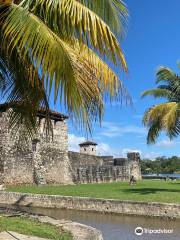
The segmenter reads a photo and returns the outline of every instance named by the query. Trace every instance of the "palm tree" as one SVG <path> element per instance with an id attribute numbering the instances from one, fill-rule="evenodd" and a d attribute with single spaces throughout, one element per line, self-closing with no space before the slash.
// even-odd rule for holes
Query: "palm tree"
<path id="1" fill-rule="evenodd" d="M 155 143 L 155 142 L 161 131 L 165 131 L 168 137 L 171 139 L 178 136 L 180 133 L 180 77 L 170 69 L 166 67 L 161 67 L 158 71 L 156 77 L 156 84 L 163 83 L 155 89 L 148 90 L 143 93 L 142 96 L 143 97 L 150 95 L 156 98 L 165 98 L 167 101 L 164 103 L 159 104 L 152 107 L 145 112 L 143 120 L 144 125 L 149 128 L 147 139 L 147 143 Z"/>
<path id="2" fill-rule="evenodd" d="M 54 98 L 54 103 L 59 103 L 64 106 L 70 116 L 82 126 L 91 130 L 91 125 L 94 120 L 101 120 L 103 115 L 104 101 L 105 95 L 111 100 L 120 96 L 127 95 L 126 89 L 113 70 L 106 64 L 104 60 L 110 61 L 114 66 L 120 66 L 123 71 L 127 72 L 127 65 L 119 43 L 118 38 L 123 36 L 128 14 L 127 8 L 121 0 L 97 0 L 95 1 L 89 0 L 0 0 L 0 1 L 0 90 L 8 101 L 13 101 L 12 107 L 14 108 L 14 102 L 18 100 L 18 107 L 16 106 L 11 117 L 11 125 L 18 126 L 19 118 L 25 119 L 26 127 L 31 131 L 33 128 L 37 109 L 42 105 L 46 108 L 48 114 L 50 96 Z"/>

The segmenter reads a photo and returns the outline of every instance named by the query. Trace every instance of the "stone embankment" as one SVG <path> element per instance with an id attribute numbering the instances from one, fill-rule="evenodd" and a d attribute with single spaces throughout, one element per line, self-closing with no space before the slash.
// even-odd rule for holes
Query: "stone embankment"
<path id="1" fill-rule="evenodd" d="M 180 204 L 168 203 L 162 203 L 150 202 L 152 203 L 145 202 L 123 201 L 118 200 L 98 199 L 82 197 L 74 197 L 50 195 L 32 194 L 21 193 L 5 192 L 0 192 L 0 204 L 18 205 L 23 206 L 35 207 L 54 208 L 69 209 L 89 211 L 120 214 L 131 215 L 151 216 L 158 217 L 180 218 Z"/>
<path id="2" fill-rule="evenodd" d="M 11 217 L 16 216 L 16 217 L 20 217 L 25 216 L 23 217 L 29 218 L 33 221 L 34 220 L 41 222 L 41 223 L 53 225 L 60 229 L 62 230 L 60 231 L 70 232 L 73 238 L 73 240 L 103 240 L 102 234 L 101 231 L 100 231 L 95 228 L 77 222 L 73 222 L 69 220 L 58 220 L 54 218 L 47 216 L 36 214 L 36 215 L 28 213 L 29 212 L 14 209 L 14 208 L 9 207 L 7 212 L 7 208 L 1 206 L 0 210 L 3 215 Z M 1 232 L 0 235 L 0 239 L 5 240 L 18 239 L 31 240 L 47 240 L 43 238 L 31 237 L 30 237 L 14 232 L 7 231 L 5 232 Z"/>
<path id="3" fill-rule="evenodd" d="M 42 216 L 34 215 L 36 216 L 31 216 L 31 218 L 35 218 L 36 219 L 42 223 L 46 223 L 59 227 L 64 230 L 67 231 L 71 232 L 72 236 L 73 236 L 73 240 L 103 240 L 102 233 L 98 230 L 92 227 L 82 224 L 75 222 L 64 220 L 57 220 L 47 216 Z"/>

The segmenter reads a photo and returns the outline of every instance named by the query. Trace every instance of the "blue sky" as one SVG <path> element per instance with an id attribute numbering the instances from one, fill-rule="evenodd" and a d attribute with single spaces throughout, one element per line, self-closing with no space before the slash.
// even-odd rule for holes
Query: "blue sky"
<path id="1" fill-rule="evenodd" d="M 169 156 L 174 155 L 180 155 L 180 137 L 171 142 L 163 133 L 159 138 L 156 145 L 147 146 L 146 139 L 147 130 L 142 125 L 142 116 L 146 108 L 158 102 L 149 97 L 143 100 L 140 99 L 140 95 L 144 90 L 155 87 L 155 74 L 158 66 L 167 66 L 173 69 L 178 73 L 177 63 L 180 59 L 180 13 L 180 0 L 153 0 L 149 1 L 143 0 L 125 0 L 130 12 L 130 18 L 127 36 L 123 41 L 122 45 L 127 61 L 129 69 L 129 73 L 124 82 L 128 89 L 134 101 L 134 108 L 122 106 L 122 107 L 117 104 L 106 104 L 105 116 L 101 128 L 95 125 L 92 138 L 99 143 L 98 150 L 100 154 L 113 154 L 119 156 L 125 155 L 127 151 L 134 150 L 139 150 L 144 158 L 154 158 L 158 156 L 165 155 Z M 72 150 L 78 150 L 78 143 L 84 140 L 83 133 L 76 131 L 75 127 L 69 123 L 69 145 Z"/>

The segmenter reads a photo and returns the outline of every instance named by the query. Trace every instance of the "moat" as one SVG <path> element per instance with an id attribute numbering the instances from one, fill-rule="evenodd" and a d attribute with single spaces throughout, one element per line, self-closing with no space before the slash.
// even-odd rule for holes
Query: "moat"
<path id="1" fill-rule="evenodd" d="M 71 210 L 53 209 L 38 208 L 34 208 L 20 207 L 20 209 L 33 213 L 47 215 L 53 217 L 57 219 L 63 219 L 75 221 L 89 225 L 98 229 L 102 231 L 104 240 L 134 240 L 138 239 L 145 240 L 180 240 L 180 220 L 175 220 L 156 218 L 152 218 L 136 216 L 126 216 L 107 214 L 96 213 Z M 140 227 L 150 229 L 169 229 L 167 230 L 173 229 L 173 233 L 165 234 L 144 234 L 141 236 L 136 236 L 134 232 L 136 227 Z"/>

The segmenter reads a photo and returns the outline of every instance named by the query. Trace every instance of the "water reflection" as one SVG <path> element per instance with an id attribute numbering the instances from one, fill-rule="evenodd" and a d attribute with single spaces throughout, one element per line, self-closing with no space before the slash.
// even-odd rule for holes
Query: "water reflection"
<path id="1" fill-rule="evenodd" d="M 71 210 L 54 209 L 30 208 L 22 208 L 29 211 L 33 213 L 37 213 L 46 215 L 51 216 L 57 219 L 67 219 L 78 222 L 86 224 L 101 230 L 103 234 L 104 240 L 134 240 L 138 239 L 145 240 L 180 240 L 180 220 L 173 220 L 156 218 L 129 216 L 125 216 L 106 214 L 87 212 Z M 136 227 L 139 227 L 151 229 L 173 229 L 173 234 L 144 234 L 141 236 L 136 236 L 134 232 Z"/>

